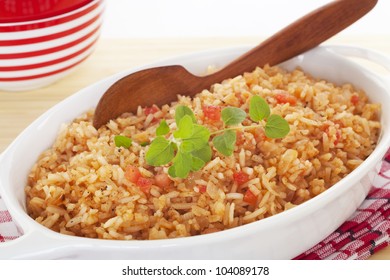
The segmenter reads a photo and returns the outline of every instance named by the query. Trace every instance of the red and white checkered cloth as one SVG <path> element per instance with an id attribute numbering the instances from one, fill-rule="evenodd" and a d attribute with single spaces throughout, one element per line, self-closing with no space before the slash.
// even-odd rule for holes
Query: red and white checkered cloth
<path id="1" fill-rule="evenodd" d="M 6 208 L 0 195 L 0 242 L 5 242 L 13 240 L 19 237 L 21 234 L 18 230 L 15 224 L 12 220 L 12 218 Z"/>
<path id="2" fill-rule="evenodd" d="M 373 254 L 383 248 L 389 245 L 390 241 L 390 148 L 382 165 L 380 173 L 375 180 L 372 188 L 365 200 L 353 215 L 345 222 L 332 234 L 309 250 L 296 257 L 295 259 L 314 259 L 318 260 L 323 259 L 366 259 Z M 0 242 L 6 242 L 18 238 L 21 234 L 18 230 L 4 204 L 0 196 Z"/>

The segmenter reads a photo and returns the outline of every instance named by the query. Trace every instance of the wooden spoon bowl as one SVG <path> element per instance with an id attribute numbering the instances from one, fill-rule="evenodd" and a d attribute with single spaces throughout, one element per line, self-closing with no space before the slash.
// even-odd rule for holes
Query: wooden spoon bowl
<path id="1" fill-rule="evenodd" d="M 183 67 L 178 65 L 152 68 L 139 71 L 124 77 L 113 84 L 105 93 L 100 100 L 96 108 L 93 123 L 94 127 L 98 128 L 125 112 L 135 112 L 138 106 L 164 105 L 176 100 L 178 95 L 193 96 L 202 90 L 209 88 L 212 84 L 220 82 L 228 78 L 232 78 L 245 72 L 252 71 L 258 66 L 262 67 L 267 64 L 275 65 L 302 53 L 318 45 L 347 27 L 369 12 L 376 4 L 378 0 L 338 0 L 330 3 L 306 15 L 283 29 L 256 47 L 241 56 L 216 73 L 201 77 L 193 75 Z"/>

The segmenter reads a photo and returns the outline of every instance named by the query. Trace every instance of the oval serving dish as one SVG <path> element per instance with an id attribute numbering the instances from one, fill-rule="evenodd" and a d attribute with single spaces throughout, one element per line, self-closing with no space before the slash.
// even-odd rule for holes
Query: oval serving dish
<path id="1" fill-rule="evenodd" d="M 316 48 L 282 64 L 283 69 L 292 70 L 298 66 L 313 76 L 322 78 L 337 84 L 348 82 L 365 91 L 371 102 L 382 103 L 382 113 L 380 117 L 382 128 L 380 138 L 374 152 L 357 168 L 353 172 L 323 193 L 300 205 L 277 215 L 249 224 L 220 232 L 198 236 L 172 239 L 143 241 L 121 241 L 93 239 L 63 235 L 46 228 L 33 220 L 26 213 L 24 189 L 29 171 L 41 152 L 51 146 L 57 134 L 61 124 L 69 122 L 86 111 L 96 106 L 100 97 L 111 84 L 122 77 L 138 70 L 155 66 L 181 64 L 194 74 L 203 73 L 207 66 L 212 65 L 220 68 L 250 48 L 244 47 L 210 51 L 181 56 L 117 74 L 90 86 L 82 90 L 53 107 L 24 130 L 6 150 L 0 159 L 0 192 L 12 216 L 25 235 L 13 241 L 0 244 L 0 259 L 148 259 L 291 259 L 319 242 L 341 225 L 357 208 L 367 195 L 380 163 L 390 144 L 390 78 L 381 74 L 375 74 L 347 58 L 350 56 L 363 58 L 381 65 L 390 70 L 390 59 L 379 53 L 355 47 L 337 46 L 326 46 Z"/>

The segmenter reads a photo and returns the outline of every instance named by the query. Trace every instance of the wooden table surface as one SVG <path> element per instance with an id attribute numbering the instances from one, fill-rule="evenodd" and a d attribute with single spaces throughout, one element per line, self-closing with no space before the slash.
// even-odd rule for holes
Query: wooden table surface
<path id="1" fill-rule="evenodd" d="M 73 72 L 61 80 L 44 88 L 27 92 L 6 92 L 0 91 L 0 154 L 10 144 L 17 135 L 35 119 L 52 106 L 86 86 L 108 76 L 123 70 L 172 56 L 209 49 L 249 44 L 254 45 L 262 40 L 258 38 L 199 38 L 195 39 L 181 38 L 172 38 L 170 39 L 101 39 L 98 43 L 95 52 Z M 386 53 L 390 56 L 390 36 L 346 37 L 339 35 L 330 40 L 325 44 L 349 44 L 369 48 Z M 376 253 L 371 259 L 390 259 L 390 246 Z"/>

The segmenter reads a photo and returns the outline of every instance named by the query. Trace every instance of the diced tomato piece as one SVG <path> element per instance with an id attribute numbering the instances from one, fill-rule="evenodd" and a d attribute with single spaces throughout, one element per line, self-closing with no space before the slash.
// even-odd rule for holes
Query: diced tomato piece
<path id="1" fill-rule="evenodd" d="M 143 192 L 147 194 L 150 192 L 150 189 L 153 183 L 153 179 L 143 177 L 139 177 L 136 183 L 136 184 L 140 189 Z"/>
<path id="2" fill-rule="evenodd" d="M 359 100 L 359 96 L 357 95 L 352 95 L 350 99 L 351 103 L 356 106 L 358 104 Z"/>
<path id="3" fill-rule="evenodd" d="M 153 114 L 159 111 L 159 108 L 155 105 L 153 105 L 149 107 L 145 107 L 144 109 L 144 113 L 146 116 L 150 114 Z"/>
<path id="4" fill-rule="evenodd" d="M 341 133 L 340 130 L 336 130 L 336 138 L 334 142 L 335 147 L 339 142 L 341 137 Z"/>
<path id="5" fill-rule="evenodd" d="M 125 174 L 125 178 L 131 182 L 133 183 L 137 183 L 138 180 L 141 176 L 141 174 L 138 168 L 134 166 L 130 165 L 126 167 Z"/>
<path id="6" fill-rule="evenodd" d="M 275 98 L 277 102 L 277 103 L 281 104 L 288 103 L 291 105 L 295 105 L 297 101 L 297 98 L 294 96 L 288 93 L 277 93 L 276 95 L 275 93 Z"/>
<path id="7" fill-rule="evenodd" d="M 242 171 L 238 171 L 233 174 L 233 180 L 239 185 L 241 185 L 249 181 L 249 175 Z"/>
<path id="8" fill-rule="evenodd" d="M 237 130 L 236 133 L 236 145 L 238 145 L 238 146 L 243 144 L 245 141 L 245 137 L 243 131 Z"/>
<path id="9" fill-rule="evenodd" d="M 326 123 L 327 124 L 324 124 L 322 125 L 321 130 L 328 134 L 329 134 L 329 129 L 330 125 Z"/>
<path id="10" fill-rule="evenodd" d="M 257 201 L 257 196 L 253 194 L 253 192 L 252 191 L 248 189 L 245 193 L 243 200 L 245 202 L 251 205 L 255 205 Z"/>
<path id="11" fill-rule="evenodd" d="M 208 105 L 204 105 L 202 109 L 205 117 L 209 119 L 209 120 L 218 121 L 221 119 L 221 108 L 220 106 Z"/>
<path id="12" fill-rule="evenodd" d="M 263 128 L 259 128 L 255 129 L 255 130 L 253 134 L 255 138 L 255 139 L 257 142 L 266 140 L 267 139 L 267 135 L 266 137 L 265 132 Z"/>
<path id="13" fill-rule="evenodd" d="M 158 173 L 155 177 L 154 176 L 155 180 L 156 185 L 162 188 L 165 188 L 171 185 L 172 181 L 167 174 L 163 173 L 159 174 Z"/>
<path id="14" fill-rule="evenodd" d="M 154 183 L 154 179 L 146 178 L 142 176 L 138 168 L 134 166 L 130 165 L 126 168 L 125 173 L 125 178 L 131 182 L 135 184 L 145 193 L 149 193 L 151 185 Z"/>
<path id="15" fill-rule="evenodd" d="M 159 111 L 159 108 L 155 105 L 150 106 L 152 107 L 145 107 L 144 110 L 144 114 L 147 116 L 151 114 L 153 114 Z M 153 118 L 151 122 L 154 123 L 158 121 L 158 118 L 154 117 Z"/>
<path id="16" fill-rule="evenodd" d="M 244 103 L 244 100 L 241 92 L 237 92 L 236 94 L 235 92 L 235 95 L 238 100 L 240 105 Z"/>
<path id="17" fill-rule="evenodd" d="M 207 186 L 205 185 L 198 185 L 199 192 L 201 193 L 205 193 L 207 189 Z"/>
<path id="18" fill-rule="evenodd" d="M 341 131 L 338 129 L 336 129 L 336 136 L 335 134 L 336 138 L 334 142 L 333 142 L 335 146 L 338 144 L 341 138 Z M 327 135 L 330 136 L 329 125 L 327 125 L 324 130 Z M 342 126 L 344 125 L 339 125 Z"/>

